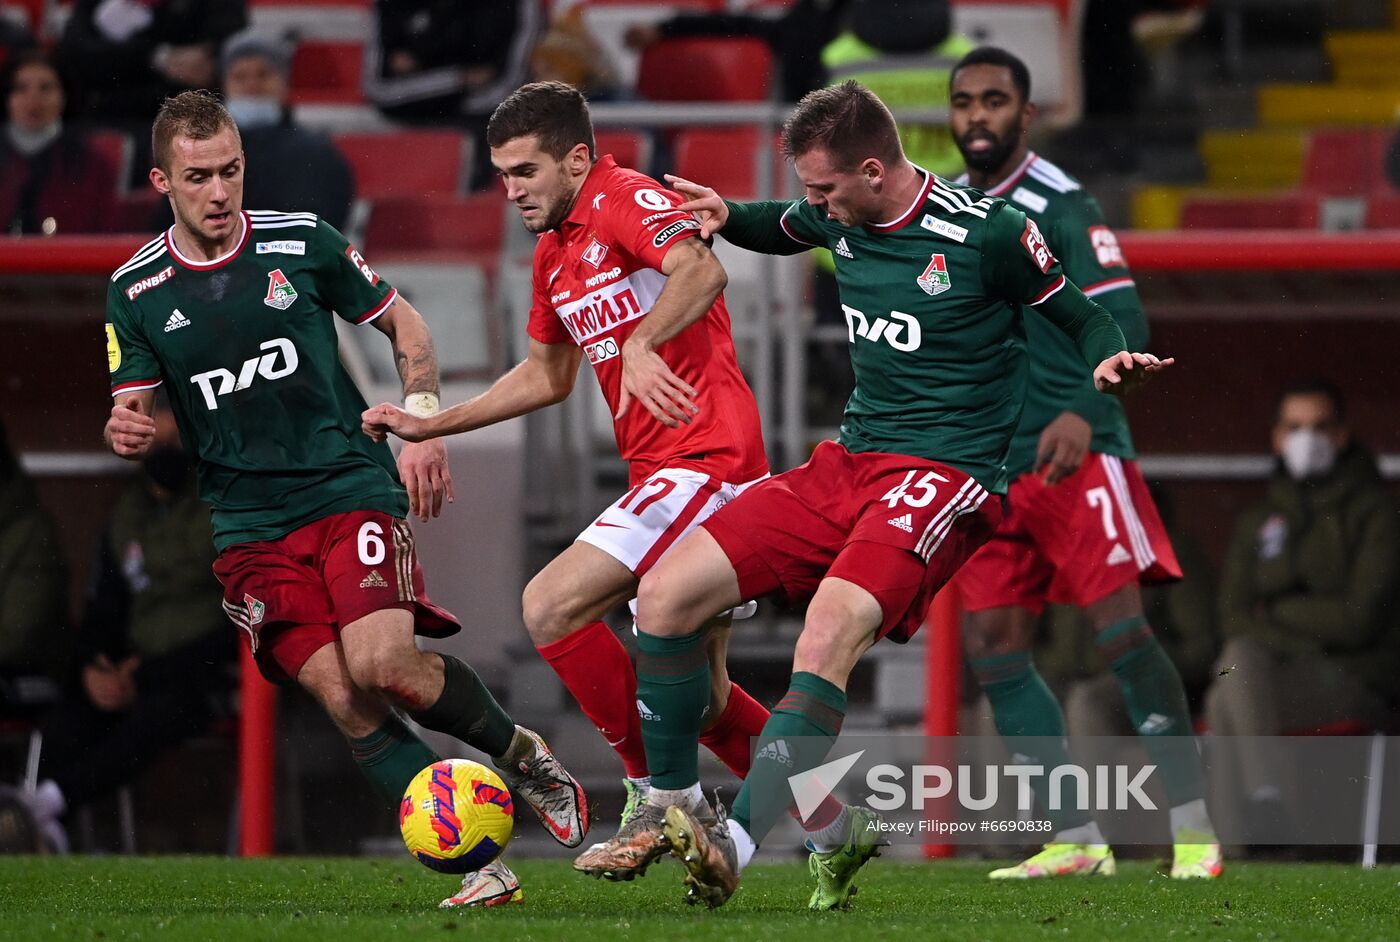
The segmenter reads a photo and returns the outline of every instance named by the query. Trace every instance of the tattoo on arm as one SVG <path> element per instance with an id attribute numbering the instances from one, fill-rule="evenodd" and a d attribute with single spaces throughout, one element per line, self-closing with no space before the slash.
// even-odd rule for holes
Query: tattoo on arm
<path id="1" fill-rule="evenodd" d="M 436 354 L 430 337 L 425 335 L 420 341 L 395 347 L 396 367 L 403 383 L 403 392 L 405 396 L 415 393 L 424 392 L 439 393 L 439 370 Z"/>

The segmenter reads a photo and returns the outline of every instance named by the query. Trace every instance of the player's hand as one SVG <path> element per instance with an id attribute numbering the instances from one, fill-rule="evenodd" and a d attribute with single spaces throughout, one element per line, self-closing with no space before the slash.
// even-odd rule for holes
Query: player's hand
<path id="1" fill-rule="evenodd" d="M 729 208 L 715 190 L 671 174 L 666 174 L 665 179 L 672 188 L 688 199 L 677 209 L 694 213 L 701 224 L 701 237 L 708 239 L 725 226 L 729 217 Z"/>
<path id="2" fill-rule="evenodd" d="M 656 419 L 669 428 L 676 428 L 683 424 L 690 424 L 699 410 L 694 401 L 696 390 L 676 375 L 656 352 L 630 338 L 622 347 L 622 376 L 618 410 L 615 417 L 620 419 L 628 412 L 633 399 L 639 401 Z"/>
<path id="3" fill-rule="evenodd" d="M 389 403 L 383 403 L 365 410 L 362 414 L 362 431 L 376 442 L 383 442 L 390 433 L 407 442 L 421 442 L 433 436 L 428 422 L 422 417 L 412 415 L 399 407 Z"/>
<path id="4" fill-rule="evenodd" d="M 1174 358 L 1160 359 L 1152 354 L 1123 351 L 1102 361 L 1093 373 L 1095 387 L 1101 392 L 1122 396 L 1146 384 L 1153 375 L 1174 364 Z"/>
<path id="5" fill-rule="evenodd" d="M 1044 428 L 1039 440 L 1035 462 L 1035 470 L 1040 473 L 1045 484 L 1055 485 L 1078 469 L 1088 451 L 1092 438 L 1092 427 L 1084 418 L 1073 412 L 1064 411 Z"/>
<path id="6" fill-rule="evenodd" d="M 104 436 L 114 453 L 123 458 L 136 459 L 144 456 L 150 449 L 154 441 L 156 426 L 153 418 L 143 413 L 140 398 L 132 397 L 114 405 L 104 429 Z"/>
<path id="7" fill-rule="evenodd" d="M 398 458 L 398 468 L 410 500 L 410 512 L 424 522 L 441 514 L 444 496 L 449 504 L 455 501 L 455 493 L 449 469 L 445 444 L 440 438 L 424 442 L 404 444 Z"/>

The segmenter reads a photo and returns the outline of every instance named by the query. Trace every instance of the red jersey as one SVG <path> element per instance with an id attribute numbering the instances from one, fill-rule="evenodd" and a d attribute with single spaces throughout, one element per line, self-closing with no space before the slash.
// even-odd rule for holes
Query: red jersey
<path id="1" fill-rule="evenodd" d="M 533 258 L 533 299 L 528 325 L 529 336 L 543 344 L 572 343 L 581 347 L 592 365 L 612 414 L 616 415 L 621 393 L 621 346 L 650 310 L 667 282 L 660 269 L 667 250 L 680 240 L 699 236 L 699 226 L 691 216 L 674 208 L 685 200 L 642 173 L 619 167 L 609 154 L 593 165 L 566 220 L 540 237 Z M 690 424 L 672 430 L 653 417 L 643 405 L 634 402 L 620 420 L 614 419 L 615 438 L 634 485 L 663 467 L 694 468 L 728 482 L 742 483 L 769 472 L 755 400 L 737 364 L 727 309 L 722 294 L 701 319 L 655 350 L 674 373 L 696 389 L 699 412 Z"/>

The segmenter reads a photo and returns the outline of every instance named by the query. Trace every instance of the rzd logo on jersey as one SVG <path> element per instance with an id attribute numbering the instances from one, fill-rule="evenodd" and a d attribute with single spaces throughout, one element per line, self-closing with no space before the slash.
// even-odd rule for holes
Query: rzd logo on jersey
<path id="1" fill-rule="evenodd" d="M 932 297 L 951 289 L 951 281 L 943 254 L 932 254 L 930 263 L 917 279 L 918 286 Z"/>
<path id="2" fill-rule="evenodd" d="M 286 311 L 297 299 L 298 293 L 280 269 L 274 269 L 269 274 L 269 281 L 267 293 L 263 303 L 280 311 Z"/>
<path id="3" fill-rule="evenodd" d="M 244 361 L 236 375 L 228 369 L 219 368 L 195 375 L 189 381 L 199 387 L 208 408 L 213 412 L 219 408 L 218 397 L 249 388 L 259 375 L 266 380 L 277 380 L 295 372 L 299 364 L 296 348 L 289 339 L 279 338 L 260 344 L 259 349 L 267 352 Z"/>
<path id="4" fill-rule="evenodd" d="M 921 327 L 913 316 L 897 311 L 891 311 L 888 317 L 876 317 L 872 324 L 864 313 L 847 305 L 842 305 L 848 324 L 850 342 L 854 344 L 857 337 L 873 342 L 885 341 L 894 349 L 906 352 L 917 350 L 921 344 Z"/>

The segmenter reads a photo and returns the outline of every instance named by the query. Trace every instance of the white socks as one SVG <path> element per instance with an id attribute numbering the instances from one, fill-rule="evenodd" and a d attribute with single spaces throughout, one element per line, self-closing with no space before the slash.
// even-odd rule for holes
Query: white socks
<path id="1" fill-rule="evenodd" d="M 844 804 L 840 813 L 831 823 L 824 827 L 807 833 L 807 839 L 815 851 L 821 853 L 828 853 L 838 849 L 844 845 L 848 839 L 850 826 L 850 806 Z"/>
<path id="2" fill-rule="evenodd" d="M 1101 846 L 1107 843 L 1096 822 L 1091 820 L 1086 824 L 1059 832 L 1053 838 L 1053 843 L 1074 843 L 1095 846 Z"/>
<path id="3" fill-rule="evenodd" d="M 756 852 L 757 846 L 753 839 L 743 827 L 732 818 L 728 818 L 725 823 L 736 848 L 738 868 L 741 872 L 752 859 Z"/>
<path id="4" fill-rule="evenodd" d="M 673 805 L 689 810 L 695 808 L 705 800 L 700 784 L 698 782 L 687 788 L 683 789 L 662 789 L 654 787 L 650 787 L 647 798 L 648 802 L 663 809 Z"/>
<path id="5" fill-rule="evenodd" d="M 1174 836 L 1185 830 L 1206 834 L 1214 835 L 1214 831 L 1203 799 L 1196 799 L 1170 809 L 1170 817 L 1171 829 Z"/>

